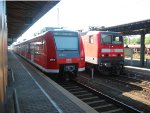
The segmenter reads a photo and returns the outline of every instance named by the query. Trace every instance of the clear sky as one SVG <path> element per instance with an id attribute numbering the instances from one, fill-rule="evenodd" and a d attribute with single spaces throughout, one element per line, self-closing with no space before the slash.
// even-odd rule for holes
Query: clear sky
<path id="1" fill-rule="evenodd" d="M 58 26 L 71 28 L 76 29 L 81 29 L 88 26 L 107 26 L 105 27 L 123 24 L 148 19 L 150 19 L 149 9 L 150 5 L 150 0 L 61 0 L 57 5 L 46 14 L 35 24 L 24 34 L 22 38 L 27 38 L 29 39 L 32 35 L 33 33 L 45 27 L 46 26 Z M 59 11 L 59 16 L 58 15 L 58 9 Z M 59 20 L 58 22 L 58 16 Z"/>

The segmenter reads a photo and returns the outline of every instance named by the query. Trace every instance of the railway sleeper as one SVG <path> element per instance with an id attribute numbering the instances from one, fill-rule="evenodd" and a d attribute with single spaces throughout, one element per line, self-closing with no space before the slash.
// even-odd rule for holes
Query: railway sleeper
<path id="1" fill-rule="evenodd" d="M 83 98 L 87 98 L 93 96 L 93 94 L 84 94 L 77 96 L 76 94 L 76 96 L 81 99 Z"/>
<path id="2" fill-rule="evenodd" d="M 120 111 L 122 113 L 123 110 L 120 108 L 119 108 L 112 104 L 106 104 L 108 105 L 101 106 L 98 108 L 96 108 L 97 111 L 101 113 L 114 113 Z"/>
<path id="3" fill-rule="evenodd" d="M 90 97 L 80 99 L 83 101 L 94 99 L 99 99 L 99 97 L 97 96 L 94 96 Z"/>
<path id="4" fill-rule="evenodd" d="M 71 86 L 75 86 L 77 85 L 66 83 L 59 83 L 60 85 L 64 87 Z"/>
<path id="5" fill-rule="evenodd" d="M 104 112 L 100 112 L 103 113 L 116 113 L 114 112 L 124 113 L 121 111 L 123 110 L 119 108 L 117 109 L 111 110 Z"/>
<path id="6" fill-rule="evenodd" d="M 92 107 L 95 109 L 100 109 L 101 108 L 113 106 L 113 104 L 105 104 L 107 105 L 103 105 Z"/>
<path id="7" fill-rule="evenodd" d="M 64 88 L 68 89 L 72 89 L 75 88 L 73 89 L 77 88 L 81 88 L 78 86 L 63 86 Z"/>
<path id="8" fill-rule="evenodd" d="M 105 100 L 95 100 L 97 101 L 87 102 L 86 102 L 88 105 L 95 104 L 103 102 L 105 102 Z"/>
<path id="9" fill-rule="evenodd" d="M 69 91 L 75 91 L 84 90 L 81 88 L 77 88 L 73 89 L 69 89 Z"/>
<path id="10" fill-rule="evenodd" d="M 75 95 L 80 98 L 80 97 L 85 96 L 94 95 L 91 93 L 85 93 L 87 94 L 83 94 Z"/>
<path id="11" fill-rule="evenodd" d="M 69 91 L 75 95 L 78 94 L 84 94 L 89 92 L 86 91 Z"/>

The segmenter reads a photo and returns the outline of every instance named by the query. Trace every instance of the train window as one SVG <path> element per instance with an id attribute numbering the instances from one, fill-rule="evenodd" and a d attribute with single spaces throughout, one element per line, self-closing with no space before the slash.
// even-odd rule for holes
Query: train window
<path id="1" fill-rule="evenodd" d="M 55 42 L 57 49 L 58 50 L 78 50 L 79 43 L 78 42 L 78 37 L 76 36 L 65 36 L 61 35 L 63 36 L 60 35 L 56 36 L 58 35 L 54 36 Z"/>
<path id="2" fill-rule="evenodd" d="M 43 44 L 42 40 L 35 42 L 34 45 L 34 53 L 35 55 L 39 55 L 43 53 Z"/>
<path id="3" fill-rule="evenodd" d="M 30 44 L 27 44 L 27 53 L 30 53 Z"/>
<path id="4" fill-rule="evenodd" d="M 46 41 L 44 40 L 46 39 L 42 39 L 42 47 L 43 49 Z"/>
<path id="5" fill-rule="evenodd" d="M 33 54 L 34 54 L 34 43 L 30 43 L 30 53 Z"/>
<path id="6" fill-rule="evenodd" d="M 114 35 L 115 34 L 111 35 L 113 34 L 103 34 L 101 35 L 102 41 L 102 43 L 107 44 L 122 44 L 123 43 L 123 39 L 122 36 Z"/>
<path id="7" fill-rule="evenodd" d="M 39 46 L 43 43 L 40 42 L 35 42 L 35 46 L 34 50 L 35 48 L 34 53 L 36 55 L 41 54 L 39 53 L 40 47 Z"/>
<path id="8" fill-rule="evenodd" d="M 123 43 L 123 39 L 122 36 L 117 36 L 113 35 L 112 40 L 112 44 L 122 44 Z"/>
<path id="9" fill-rule="evenodd" d="M 36 44 L 34 54 L 37 55 L 39 55 L 40 54 L 39 49 L 40 51 L 40 47 L 37 45 Z"/>
<path id="10" fill-rule="evenodd" d="M 111 44 L 111 35 L 106 34 L 102 34 L 101 36 L 102 40 L 102 43 L 107 44 Z"/>
<path id="11" fill-rule="evenodd" d="M 89 43 L 93 44 L 94 42 L 93 35 L 90 35 L 89 38 Z"/>

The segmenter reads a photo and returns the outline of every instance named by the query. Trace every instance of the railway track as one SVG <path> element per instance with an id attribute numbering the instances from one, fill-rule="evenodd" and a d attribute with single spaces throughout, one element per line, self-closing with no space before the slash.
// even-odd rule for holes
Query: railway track
<path id="1" fill-rule="evenodd" d="M 115 82 L 115 83 L 124 85 L 126 89 L 129 89 L 134 90 L 135 88 L 135 90 L 140 89 L 139 92 L 137 92 L 138 93 L 140 93 L 143 97 L 144 98 L 149 100 L 150 98 L 149 99 L 150 95 L 150 82 L 142 80 L 141 80 L 134 78 L 129 78 L 124 76 L 121 76 L 117 77 L 106 77 L 106 79 L 113 81 L 111 82 Z M 131 93 L 136 94 L 136 92 L 136 91 L 135 91 Z"/>
<path id="2" fill-rule="evenodd" d="M 150 82 L 142 80 L 138 80 L 134 78 L 135 79 L 126 77 L 123 76 L 118 77 L 114 78 L 110 77 L 105 78 L 108 79 L 118 84 L 118 85 L 120 84 L 126 86 L 122 89 L 130 90 L 130 94 L 140 97 L 143 101 L 147 102 L 146 101 L 149 103 L 146 104 L 150 103 L 148 101 L 150 100 Z"/>
<path id="3" fill-rule="evenodd" d="M 97 111 L 101 113 L 142 113 L 142 112 L 127 105 L 110 97 L 95 90 L 81 83 L 74 81 L 69 81 L 67 82 L 61 83 L 59 82 L 60 85 L 77 97 L 86 103 Z"/>
<path id="4" fill-rule="evenodd" d="M 109 77 L 108 79 L 118 82 L 128 85 L 130 85 L 134 87 L 134 86 L 141 87 L 141 88 L 146 90 L 149 91 L 150 91 L 150 82 L 141 80 L 133 79 L 135 78 L 130 78 L 122 76 L 115 78 Z"/>
<path id="5" fill-rule="evenodd" d="M 128 84 L 131 82 L 132 84 L 132 82 L 136 84 L 140 84 L 141 83 L 141 80 L 134 79 L 128 78 L 118 77 L 104 76 L 96 74 L 92 80 L 87 73 L 82 73 L 84 74 L 80 74 L 80 75 L 77 79 L 78 81 L 87 85 L 99 91 L 112 97 L 117 99 L 118 100 L 127 104 L 128 105 L 132 106 L 137 109 L 143 111 L 145 112 L 143 113 L 149 113 L 149 108 L 150 110 L 149 103 L 150 95 L 150 91 L 147 87 L 147 90 L 142 88 L 143 85 L 140 88 L 140 85 Z M 144 81 L 142 81 L 146 86 L 146 84 L 148 85 L 147 81 L 142 80 Z M 123 79 L 127 79 L 128 80 L 123 81 L 120 81 Z M 119 79 L 119 81 L 115 80 L 113 79 Z M 126 83 L 125 81 L 126 81 L 128 82 Z M 138 101 L 135 101 L 136 100 Z"/>
<path id="6" fill-rule="evenodd" d="M 130 78 L 138 80 L 150 82 L 150 80 L 149 73 L 145 72 L 139 72 L 139 71 L 135 69 L 136 70 L 127 70 L 125 71 L 125 75 L 120 75 L 128 78 Z"/>

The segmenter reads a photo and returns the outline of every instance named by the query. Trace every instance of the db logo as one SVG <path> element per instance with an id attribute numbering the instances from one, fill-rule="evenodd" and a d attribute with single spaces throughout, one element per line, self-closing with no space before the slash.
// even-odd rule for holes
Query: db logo
<path id="1" fill-rule="evenodd" d="M 72 59 L 66 59 L 66 63 L 72 63 Z"/>

